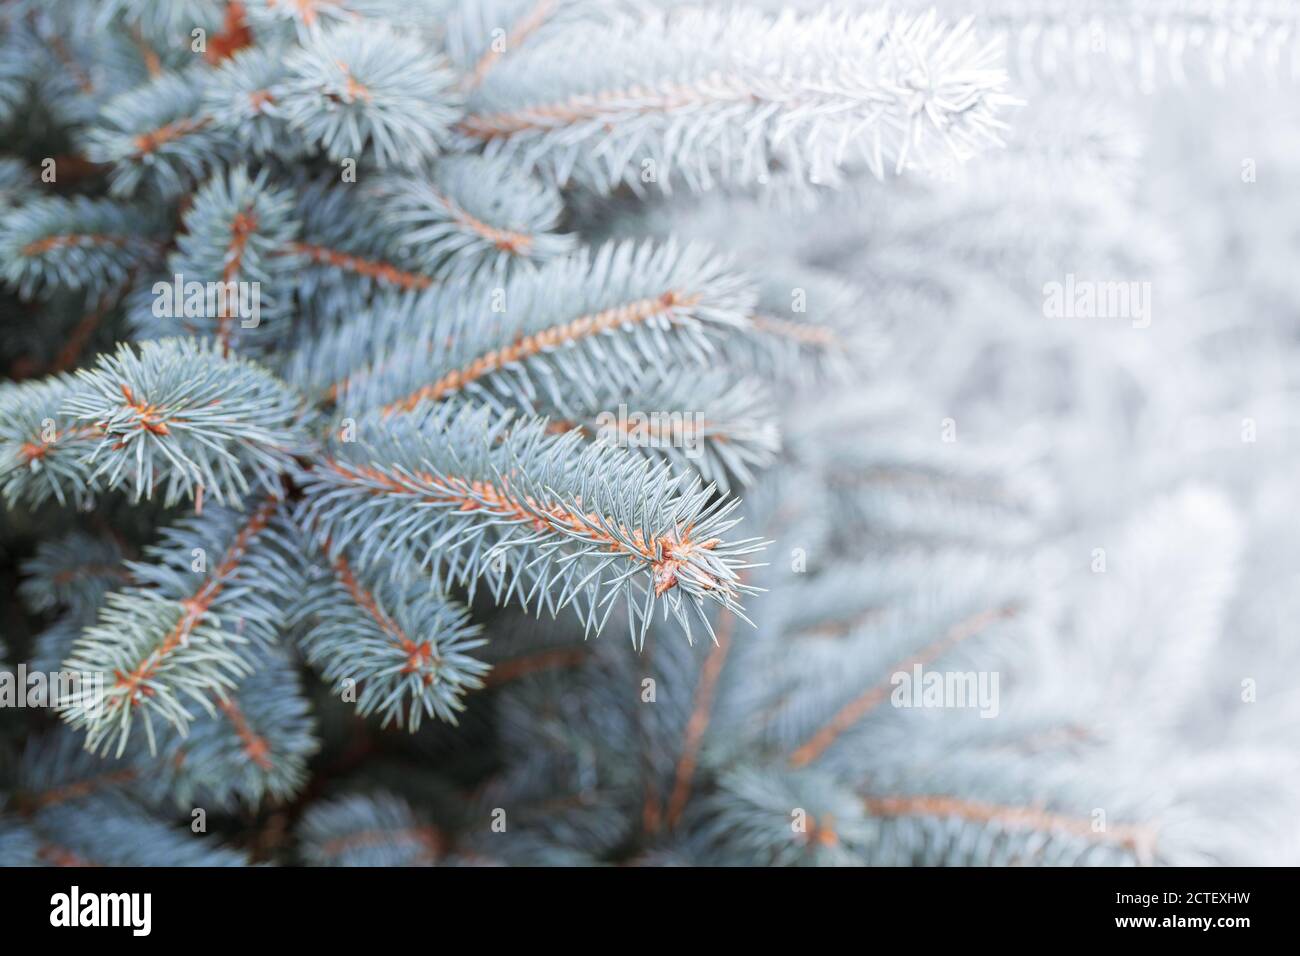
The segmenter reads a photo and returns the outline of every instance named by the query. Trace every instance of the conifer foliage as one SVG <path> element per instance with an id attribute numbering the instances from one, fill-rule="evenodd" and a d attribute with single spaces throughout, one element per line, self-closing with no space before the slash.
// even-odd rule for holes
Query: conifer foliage
<path id="1" fill-rule="evenodd" d="M 0 712 L 11 760 L 0 783 L 0 863 L 412 865 L 490 860 L 519 863 L 1147 862 L 1203 852 L 1148 830 L 1142 801 L 1115 798 L 1121 825 L 1100 839 L 1077 823 L 1092 804 L 1063 773 L 1042 774 L 946 721 L 926 731 L 964 759 L 908 777 L 898 715 L 881 716 L 874 671 L 950 651 L 1021 666 L 1008 646 L 1050 629 L 1020 552 L 1040 507 L 1036 488 L 1001 488 L 998 462 L 936 462 L 910 446 L 866 443 L 884 387 L 840 431 L 816 417 L 792 424 L 789 407 L 852 376 L 887 375 L 888 302 L 796 257 L 778 263 L 750 254 L 740 230 L 673 228 L 682 197 L 780 209 L 841 189 L 891 194 L 896 176 L 933 177 L 1001 146 L 1021 104 L 998 40 L 973 20 L 885 9 L 768 13 L 762 4 L 633 4 L 617 0 L 115 0 L 0 3 L 0 299 L 6 379 L 0 386 L 0 537 L 20 567 L 22 608 L 1 617 L 0 664 L 77 675 L 78 685 L 17 719 Z M 944 588 L 909 549 L 935 497 L 947 502 L 944 535 L 983 542 L 966 564 L 955 549 L 926 558 L 964 582 Z M 792 581 L 766 564 L 823 544 L 841 571 Z M 1006 810 L 1032 780 L 1034 810 Z M 842 660 L 813 639 L 831 629 Z"/>

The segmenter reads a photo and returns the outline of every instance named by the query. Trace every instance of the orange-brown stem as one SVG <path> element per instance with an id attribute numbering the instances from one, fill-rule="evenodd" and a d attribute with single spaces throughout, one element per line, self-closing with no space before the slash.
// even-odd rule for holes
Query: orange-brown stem
<path id="1" fill-rule="evenodd" d="M 845 732 L 888 697 L 892 687 L 889 674 L 909 670 L 915 665 L 928 663 L 966 639 L 979 633 L 995 622 L 1011 615 L 1015 610 L 1010 607 L 1001 607 L 980 612 L 956 624 L 938 640 L 915 655 L 895 665 L 883 681 L 874 685 L 846 704 L 825 724 L 791 754 L 788 762 L 793 769 L 803 767 L 819 757 Z"/>
<path id="2" fill-rule="evenodd" d="M 138 27 L 133 27 L 131 31 L 132 40 L 143 60 L 149 77 L 155 78 L 162 74 L 162 67 L 160 59 L 157 53 L 146 41 L 142 33 Z"/>
<path id="3" fill-rule="evenodd" d="M 136 413 L 140 429 L 156 435 L 164 436 L 169 434 L 167 423 L 161 420 L 161 410 L 152 403 L 145 403 L 136 399 L 131 388 L 123 383 L 120 387 L 126 405 Z"/>
<path id="4" fill-rule="evenodd" d="M 475 359 L 469 365 L 448 372 L 436 381 L 384 407 L 384 414 L 412 410 L 423 400 L 437 400 L 462 389 L 474 382 L 502 369 L 564 345 L 590 338 L 627 325 L 643 323 L 675 308 L 692 306 L 699 301 L 699 297 L 670 290 L 659 296 L 633 301 L 522 337 L 510 346 L 493 350 Z"/>
<path id="5" fill-rule="evenodd" d="M 870 815 L 880 817 L 945 817 L 985 824 L 993 824 L 1004 829 L 1066 834 L 1093 842 L 1113 844 L 1126 848 L 1145 860 L 1149 858 L 1154 848 L 1155 834 L 1149 827 L 1134 825 L 1096 828 L 1091 820 L 1073 817 L 1033 807 L 1010 806 L 962 799 L 939 795 L 909 795 L 886 797 L 870 797 L 863 800 L 864 808 Z"/>
<path id="6" fill-rule="evenodd" d="M 223 283 L 228 284 L 235 281 L 241 270 L 243 259 L 249 242 L 258 227 L 258 217 L 250 210 L 244 210 L 237 213 L 232 220 L 230 229 L 231 237 L 225 258 L 221 279 Z M 229 353 L 230 321 L 234 314 L 233 305 L 229 296 L 218 316 L 217 339 L 224 355 Z"/>
<path id="7" fill-rule="evenodd" d="M 505 38 L 505 42 L 498 48 L 494 43 L 477 62 L 466 81 L 466 85 L 470 87 L 479 85 L 490 70 L 505 54 L 518 48 L 533 33 L 544 24 L 555 10 L 555 0 L 539 0 L 529 12 L 519 19 Z"/>
<path id="8" fill-rule="evenodd" d="M 302 254 L 315 263 L 328 265 L 341 270 L 377 280 L 406 290 L 417 290 L 427 288 L 433 284 L 428 276 L 401 270 L 391 264 L 362 258 L 318 245 L 295 242 L 288 245 L 289 251 Z"/>
<path id="9" fill-rule="evenodd" d="M 125 246 L 131 241 L 132 237 L 85 233 L 70 233 L 44 237 L 26 244 L 21 248 L 21 253 L 26 256 L 40 255 L 52 250 L 69 247 L 102 245 Z"/>
<path id="10" fill-rule="evenodd" d="M 19 447 L 19 453 L 25 463 L 29 464 L 34 461 L 42 459 L 62 441 L 66 439 L 87 438 L 95 437 L 102 434 L 102 430 L 97 426 L 75 426 L 60 433 L 56 432 L 54 436 L 48 441 L 36 438 L 26 442 Z"/>
<path id="11" fill-rule="evenodd" d="M 475 217 L 462 208 L 448 196 L 438 193 L 439 197 L 446 207 L 451 218 L 459 224 L 473 232 L 500 250 L 516 255 L 527 255 L 533 244 L 533 237 L 527 233 L 495 227 Z"/>
<path id="12" fill-rule="evenodd" d="M 203 116 L 199 117 L 183 117 L 159 127 L 136 136 L 134 142 L 136 148 L 135 157 L 140 158 L 155 152 L 165 144 L 182 138 L 206 128 L 211 122 L 210 117 Z"/>
<path id="13" fill-rule="evenodd" d="M 182 614 L 157 648 L 148 655 L 130 672 L 115 671 L 115 686 L 127 688 L 126 695 L 112 698 L 109 707 L 117 707 L 124 698 L 132 708 L 152 693 L 146 685 L 166 657 L 184 644 L 222 590 L 245 556 L 252 539 L 266 527 L 279 504 L 278 500 L 273 499 L 266 502 L 257 509 L 239 532 L 218 566 L 195 594 L 180 601 Z"/>
<path id="14" fill-rule="evenodd" d="M 79 856 L 72 851 L 49 843 L 41 843 L 37 851 L 36 856 L 50 866 L 65 868 L 90 868 L 100 866 Z"/>
<path id="15" fill-rule="evenodd" d="M 718 538 L 700 542 L 690 539 L 688 527 L 678 535 L 647 539 L 639 529 L 618 535 L 602 530 L 605 523 L 601 515 L 576 513 L 560 505 L 545 507 L 530 496 L 518 497 L 508 489 L 486 481 L 445 478 L 426 473 L 393 476 L 375 467 L 328 460 L 323 466 L 348 479 L 364 481 L 381 486 L 377 493 L 412 495 L 429 502 L 457 504 L 461 512 L 480 511 L 531 526 L 538 531 L 578 535 L 604 545 L 610 553 L 619 552 L 647 562 L 652 567 L 656 593 L 661 595 L 676 586 L 681 568 L 687 565 L 696 550 L 713 550 L 721 543 Z M 721 589 L 724 585 L 715 578 L 708 578 L 703 586 Z"/>
<path id="16" fill-rule="evenodd" d="M 66 371 L 74 367 L 86 344 L 115 305 L 117 297 L 115 294 L 106 294 L 100 299 L 95 308 L 87 313 L 68 334 L 67 341 L 56 357 L 51 367 L 50 372 Z"/>
<path id="17" fill-rule="evenodd" d="M 266 739 L 255 732 L 232 697 L 218 702 L 218 706 L 231 722 L 247 756 L 259 767 L 264 770 L 271 770 L 273 765 L 270 756 L 270 746 Z"/>
<path id="18" fill-rule="evenodd" d="M 583 648 L 557 648 L 509 660 L 495 665 L 484 681 L 487 687 L 499 686 L 532 674 L 554 669 L 559 669 L 577 666 L 586 659 L 587 651 Z"/>
<path id="19" fill-rule="evenodd" d="M 71 74 L 82 93 L 89 95 L 95 93 L 95 86 L 90 76 L 82 67 L 77 58 L 73 56 L 61 37 L 57 35 L 53 35 L 46 38 L 50 48 L 63 67 Z"/>
<path id="20" fill-rule="evenodd" d="M 327 855 L 336 856 L 348 850 L 364 847 L 388 844 L 407 839 L 413 840 L 422 847 L 422 857 L 433 860 L 439 856 L 444 841 L 441 833 L 432 825 L 396 830 L 372 830 L 355 832 L 325 842 L 320 849 Z"/>
<path id="21" fill-rule="evenodd" d="M 35 794 L 21 794 L 16 801 L 18 807 L 24 814 L 29 814 L 45 807 L 84 797 L 104 788 L 132 781 L 136 776 L 136 772 L 132 769 L 127 768 L 76 781 Z"/>
<path id="22" fill-rule="evenodd" d="M 394 619 L 380 608 L 373 595 L 358 582 L 347 560 L 341 552 L 332 564 L 337 577 L 352 598 L 377 624 L 383 633 L 408 656 L 401 673 L 417 673 L 430 661 L 436 662 L 431 644 L 428 640 L 417 642 L 411 639 Z M 426 675 L 426 684 L 433 675 Z"/>
<path id="23" fill-rule="evenodd" d="M 252 44 L 253 36 L 246 20 L 246 13 L 244 5 L 240 0 L 232 0 L 227 5 L 221 32 L 211 38 L 208 43 L 204 58 L 210 64 L 218 64 L 242 49 Z"/>
<path id="24" fill-rule="evenodd" d="M 716 641 L 704 665 L 696 688 L 693 709 L 687 725 L 682 752 L 677 764 L 673 790 L 668 804 L 667 821 L 669 827 L 675 827 L 687 804 L 700 749 L 709 723 L 720 677 L 729 652 L 735 620 L 734 614 L 724 611 L 716 631 Z"/>
<path id="25" fill-rule="evenodd" d="M 113 565 L 101 565 L 85 564 L 73 569 L 67 569 L 53 575 L 53 581 L 57 584 L 65 584 L 77 579 L 90 576 L 101 576 L 112 577 L 125 581 L 130 581 L 130 574 L 124 567 Z"/>
<path id="26" fill-rule="evenodd" d="M 729 86 L 712 82 L 708 85 L 676 84 L 651 88 L 637 86 L 594 94 L 579 94 L 562 101 L 526 107 L 516 111 L 470 115 L 459 124 L 460 131 L 469 137 L 485 141 L 506 137 L 530 130 L 544 130 L 617 116 L 620 120 L 632 116 L 664 113 L 716 103 L 750 102 L 755 100 L 753 93 L 733 83 Z"/>
<path id="27" fill-rule="evenodd" d="M 838 338 L 833 330 L 828 327 L 801 323 L 769 315 L 755 314 L 750 321 L 756 330 L 778 337 L 790 339 L 801 344 L 824 348 L 839 346 Z"/>

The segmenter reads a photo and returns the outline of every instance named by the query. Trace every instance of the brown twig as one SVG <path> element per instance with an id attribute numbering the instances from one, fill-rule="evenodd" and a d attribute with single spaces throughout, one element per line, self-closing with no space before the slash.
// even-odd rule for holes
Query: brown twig
<path id="1" fill-rule="evenodd" d="M 466 78 L 465 84 L 467 88 L 472 88 L 480 84 L 486 75 L 504 55 L 522 45 L 524 41 L 547 21 L 555 9 L 555 0 L 538 0 L 534 7 L 526 14 L 518 19 L 506 37 L 501 51 L 492 46 L 482 55 Z"/>
<path id="2" fill-rule="evenodd" d="M 675 827 L 687 804 L 700 749 L 710 719 L 720 677 L 729 652 L 736 616 L 724 610 L 716 631 L 716 640 L 704 665 L 696 688 L 693 709 L 687 724 L 682 752 L 676 767 L 674 786 L 668 803 L 667 820 L 669 828 Z"/>
<path id="3" fill-rule="evenodd" d="M 516 111 L 469 115 L 457 127 L 468 137 L 484 141 L 508 137 L 525 131 L 544 130 L 615 116 L 621 119 L 631 116 L 670 112 L 717 103 L 738 103 L 755 101 L 754 93 L 734 82 L 729 85 L 720 77 L 714 77 L 705 85 L 672 84 L 654 88 L 634 87 L 591 94 L 578 94 L 557 102 L 526 107 Z"/>
<path id="4" fill-rule="evenodd" d="M 1148 862 L 1154 855 L 1155 833 L 1149 826 L 1123 825 L 1098 829 L 1088 820 L 1047 811 L 1039 807 L 1008 806 L 937 795 L 900 796 L 863 798 L 863 806 L 868 814 L 879 817 L 906 817 L 911 816 L 953 818 L 976 823 L 993 824 L 1003 829 L 1065 834 L 1092 842 L 1118 845 L 1133 852 L 1141 862 Z"/>
<path id="5" fill-rule="evenodd" d="M 788 764 L 793 768 L 802 768 L 819 757 L 847 730 L 889 696 L 892 685 L 888 674 L 885 679 L 869 688 L 846 704 L 838 711 L 806 741 L 792 752 Z M 890 669 L 889 674 L 909 670 L 915 665 L 928 663 L 963 641 L 981 632 L 990 625 L 1014 614 L 1014 608 L 1008 606 L 985 610 L 966 618 L 952 627 L 938 640 Z"/>
<path id="6" fill-rule="evenodd" d="M 485 687 L 493 687 L 502 685 L 532 674 L 554 669 L 561 669 L 577 666 L 587 658 L 588 651 L 581 646 L 571 648 L 555 648 L 516 658 L 496 664 L 484 680 Z"/>
<path id="7" fill-rule="evenodd" d="M 341 270 L 381 281 L 402 289 L 415 290 L 427 288 L 432 285 L 432 279 L 425 275 L 401 270 L 391 264 L 380 261 L 366 259 L 322 246 L 298 242 L 287 245 L 288 251 L 303 254 L 314 263 L 328 265 Z"/>
<path id="8" fill-rule="evenodd" d="M 441 399 L 492 373 L 563 345 L 590 338 L 629 324 L 639 324 L 677 308 L 692 306 L 699 301 L 699 296 L 670 290 L 657 297 L 640 299 L 522 337 L 510 346 L 493 350 L 475 359 L 465 367 L 450 371 L 437 380 L 383 407 L 384 414 L 413 409 L 422 401 Z"/>
<path id="9" fill-rule="evenodd" d="M 132 708 L 152 692 L 146 684 L 167 655 L 184 645 L 193 630 L 203 618 L 245 556 L 252 538 L 266 526 L 279 503 L 277 499 L 271 499 L 258 508 L 239 532 L 218 566 L 195 594 L 180 601 L 182 614 L 159 646 L 151 652 L 130 672 L 115 671 L 115 687 L 126 687 L 127 693 L 123 696 L 115 696 L 109 703 L 110 709 L 116 708 L 124 700 Z"/>
<path id="10" fill-rule="evenodd" d="M 345 478 L 379 486 L 365 490 L 378 494 L 395 494 L 418 497 L 425 501 L 458 505 L 461 512 L 480 511 L 534 527 L 537 531 L 580 535 L 603 544 L 611 553 L 619 552 L 646 562 L 652 567 L 656 595 L 662 595 L 677 585 L 680 570 L 689 564 L 695 551 L 716 549 L 720 539 L 697 541 L 690 537 L 689 528 L 670 536 L 647 538 L 640 529 L 620 529 L 620 535 L 603 530 L 607 524 L 603 516 L 572 511 L 561 505 L 545 507 L 529 496 L 518 497 L 507 487 L 485 481 L 407 472 L 391 475 L 376 467 L 326 459 L 322 466 Z M 696 575 L 699 584 L 707 589 L 730 589 L 727 584 L 700 570 Z"/>

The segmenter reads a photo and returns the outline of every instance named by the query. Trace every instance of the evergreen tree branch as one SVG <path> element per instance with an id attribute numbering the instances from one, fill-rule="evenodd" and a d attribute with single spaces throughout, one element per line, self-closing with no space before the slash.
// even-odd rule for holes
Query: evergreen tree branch
<path id="1" fill-rule="evenodd" d="M 223 847 L 211 840 L 197 839 L 119 800 L 102 797 L 88 797 L 73 803 L 57 805 L 41 811 L 30 822 L 18 823 L 0 818 L 0 866 L 238 866 L 246 863 L 243 855 Z"/>
<path id="2" fill-rule="evenodd" d="M 576 429 L 598 443 L 627 449 L 656 461 L 666 461 L 676 470 L 694 469 L 723 491 L 752 484 L 761 470 L 773 463 L 781 444 L 771 395 L 759 382 L 719 370 L 681 368 L 662 375 L 646 374 L 630 386 L 598 385 L 594 402 L 566 395 L 556 407 L 541 406 L 553 432 L 561 433 Z"/>
<path id="3" fill-rule="evenodd" d="M 504 278 L 512 266 L 541 263 L 572 252 L 576 244 L 573 236 L 554 233 L 564 207 L 558 190 L 516 170 L 510 163 L 476 156 L 453 156 L 434 164 L 427 174 L 389 177 L 381 180 L 371 191 L 380 206 L 379 219 L 399 229 L 394 241 L 407 252 L 407 258 L 419 271 L 440 280 L 454 282 L 483 275 Z"/>
<path id="4" fill-rule="evenodd" d="M 40 197 L 11 210 L 0 221 L 0 255 L 4 258 L 3 279 L 25 299 L 48 294 L 56 289 L 83 289 L 93 297 L 125 283 L 132 271 L 154 258 L 160 250 L 158 217 L 141 209 L 106 200 L 79 198 Z"/>
<path id="5" fill-rule="evenodd" d="M 742 325 L 751 300 L 743 279 L 727 270 L 727 263 L 697 246 L 620 244 L 552 263 L 537 272 L 519 273 L 499 294 L 505 313 L 493 313 L 494 291 L 478 286 L 450 292 L 451 300 L 441 313 L 415 329 L 400 351 L 380 368 L 361 369 L 348 378 L 341 404 L 345 409 L 383 408 L 388 415 L 413 408 L 420 403 L 460 395 L 530 410 L 538 393 L 558 404 L 561 381 L 594 403 L 596 384 L 610 381 L 631 386 L 645 363 L 657 371 L 686 358 L 702 365 L 713 357 L 712 337 Z M 339 335 L 344 344 L 366 334 L 360 329 Z"/>
<path id="6" fill-rule="evenodd" d="M 441 150 L 449 142 L 450 126 L 460 112 L 452 73 L 420 43 L 383 24 L 366 21 L 348 28 L 322 31 L 288 54 L 285 61 L 287 78 L 273 90 L 276 103 L 290 127 L 309 146 L 320 147 L 332 161 L 371 159 L 380 166 L 411 166 Z"/>
<path id="7" fill-rule="evenodd" d="M 365 442 L 337 444 L 331 456 L 304 477 L 307 511 L 318 530 L 338 547 L 355 547 L 368 564 L 379 552 L 409 550 L 443 587 L 485 578 L 498 601 L 510 596 L 525 607 L 551 610 L 574 603 L 588 630 L 599 630 L 620 596 L 624 598 L 632 632 L 639 644 L 659 599 L 690 635 L 689 609 L 712 631 L 703 610 L 709 602 L 739 611 L 738 597 L 750 589 L 735 578 L 743 557 L 757 546 L 753 541 L 725 542 L 721 536 L 735 524 L 733 501 L 709 502 L 710 492 L 613 449 L 582 445 L 579 435 L 548 436 L 543 423 L 527 423 L 507 430 L 502 420 L 477 409 L 450 410 L 425 406 L 415 414 L 373 419 L 358 425 Z"/>
<path id="8" fill-rule="evenodd" d="M 342 549 L 333 549 L 327 540 L 324 546 L 330 570 L 311 579 L 293 621 L 301 631 L 300 641 L 309 662 L 319 667 L 336 692 L 355 702 L 359 715 L 382 712 L 382 726 L 402 722 L 414 734 L 425 714 L 455 724 L 465 692 L 481 687 L 489 666 L 469 653 L 484 644 L 479 628 L 470 624 L 467 610 L 430 590 L 410 572 L 400 573 L 397 563 L 363 572 L 355 570 Z"/>
<path id="9" fill-rule="evenodd" d="M 271 186 L 266 169 L 254 176 L 242 165 L 214 176 L 199 189 L 185 215 L 175 251 L 168 258 L 168 278 L 140 291 L 133 317 L 138 332 L 145 337 L 175 335 L 179 329 L 193 335 L 214 337 L 220 353 L 227 355 L 233 346 L 259 345 L 264 349 L 285 335 L 290 298 L 280 290 L 288 289 L 301 261 L 285 249 L 298 234 L 291 191 Z"/>
<path id="10" fill-rule="evenodd" d="M 264 646 L 249 649 L 250 671 L 231 692 L 213 695 L 214 712 L 200 712 L 182 733 L 174 730 L 156 757 L 140 752 L 136 762 L 148 771 L 148 795 L 159 804 L 173 803 L 179 807 L 208 806 L 231 808 L 241 805 L 255 808 L 265 803 L 280 803 L 300 792 L 308 779 L 307 760 L 320 748 L 310 707 L 303 696 L 300 677 L 292 659 L 280 649 Z"/>
<path id="11" fill-rule="evenodd" d="M 61 707 L 64 720 L 86 731 L 87 748 L 106 751 L 115 744 L 118 756 L 124 753 L 135 718 L 141 718 L 150 752 L 157 752 L 156 715 L 183 733 L 194 717 L 186 707 L 187 700 L 214 715 L 213 697 L 221 701 L 252 668 L 236 648 L 252 639 L 267 645 L 273 641 L 283 613 L 266 595 L 277 587 L 281 594 L 294 594 L 295 586 L 278 567 L 274 552 L 255 545 L 281 504 L 272 497 L 247 516 L 225 509 L 209 509 L 204 515 L 178 523 L 163 546 L 149 550 L 159 563 L 129 565 L 138 585 L 110 595 L 96 625 L 88 628 L 63 666 L 73 672 L 104 675 L 102 698 L 88 690 Z M 193 587 L 196 568 L 205 568 L 214 541 L 223 542 L 219 560 Z"/>
<path id="12" fill-rule="evenodd" d="M 404 801 L 383 792 L 371 796 L 355 795 L 315 806 L 305 815 L 299 826 L 299 838 L 305 863 L 315 866 L 410 866 L 429 865 L 441 857 L 443 839 L 436 829 L 417 821 L 412 810 Z"/>
<path id="13" fill-rule="evenodd" d="M 85 460 L 103 437 L 103 432 L 93 425 L 79 423 L 74 416 L 63 411 L 64 404 L 77 389 L 71 376 L 55 376 L 40 381 L 0 386 L 0 490 L 11 507 L 23 501 L 36 507 L 52 497 L 61 504 L 85 505 L 93 495 L 93 473 Z"/>
<path id="14" fill-rule="evenodd" d="M 132 196 L 146 183 L 166 198 L 175 198 L 214 167 L 217 156 L 229 151 L 231 140 L 200 108 L 208 74 L 195 67 L 180 73 L 166 72 L 143 86 L 117 95 L 102 108 L 97 124 L 83 133 L 83 151 L 91 162 L 112 164 L 111 189 L 118 196 Z"/>
<path id="15" fill-rule="evenodd" d="M 878 177 L 889 164 L 898 170 L 942 147 L 958 159 L 997 139 L 997 111 L 1012 101 L 1004 95 L 1005 73 L 996 67 L 997 48 L 978 44 L 965 21 L 950 28 L 931 17 L 909 18 L 888 13 L 768 19 L 748 11 L 669 11 L 659 15 L 571 25 L 561 42 L 601 51 L 601 55 L 557 83 L 548 68 L 557 51 L 542 41 L 500 61 L 473 92 L 458 130 L 466 140 L 543 169 L 561 183 L 573 179 L 609 192 L 621 182 L 641 191 L 646 171 L 665 190 L 677 180 L 698 191 L 717 180 L 763 181 L 779 166 L 813 182 L 831 182 L 849 151 L 856 148 Z"/>
<path id="16" fill-rule="evenodd" d="M 888 697 L 893 686 L 887 676 L 882 682 L 872 686 L 840 708 L 832 718 L 790 754 L 789 763 L 792 768 L 797 769 L 808 765 L 822 755 L 844 732 Z M 953 626 L 937 641 L 925 647 L 919 652 L 889 669 L 889 674 L 909 670 L 915 665 L 928 664 L 959 643 L 979 634 L 994 622 L 1010 617 L 1015 611 L 1012 606 L 983 610 L 967 618 Z"/>
<path id="17" fill-rule="evenodd" d="M 129 483 L 136 498 L 152 496 L 156 486 L 165 484 L 164 501 L 168 503 L 206 491 L 220 503 L 236 501 L 255 484 L 270 491 L 279 489 L 279 478 L 305 444 L 304 413 L 296 396 L 282 383 L 248 360 L 221 357 L 207 340 L 171 339 L 141 344 L 138 354 L 124 345 L 112 356 L 101 356 L 95 369 L 78 371 L 80 381 L 65 398 L 63 409 L 77 421 L 89 424 L 102 438 L 85 459 L 95 467 L 90 479 L 112 488 Z"/>
<path id="18" fill-rule="evenodd" d="M 78 611 L 95 610 L 106 594 L 116 586 L 129 581 L 129 572 L 123 564 L 123 556 L 120 546 L 110 538 L 74 531 L 65 536 L 39 543 L 34 557 L 23 564 L 24 579 L 20 585 L 20 594 L 31 610 L 40 613 L 62 606 Z"/>
<path id="19" fill-rule="evenodd" d="M 906 796 L 863 797 L 863 807 L 870 816 L 888 819 L 915 817 L 932 820 L 941 825 L 945 819 L 959 820 L 964 824 L 986 825 L 1000 830 L 1021 831 L 1115 845 L 1129 852 L 1141 863 L 1150 863 L 1155 856 L 1156 834 L 1149 826 L 1134 824 L 1111 825 L 1099 829 L 1093 820 L 1044 810 L 1039 807 L 1009 806 L 937 795 L 910 795 Z"/>
<path id="20" fill-rule="evenodd" d="M 688 801 L 702 743 L 707 729 L 719 679 L 731 646 L 735 617 L 724 612 L 716 633 L 715 643 L 700 673 L 690 718 L 686 726 L 686 734 L 674 777 L 673 786 L 667 809 L 667 824 L 670 829 L 677 826 Z"/>

